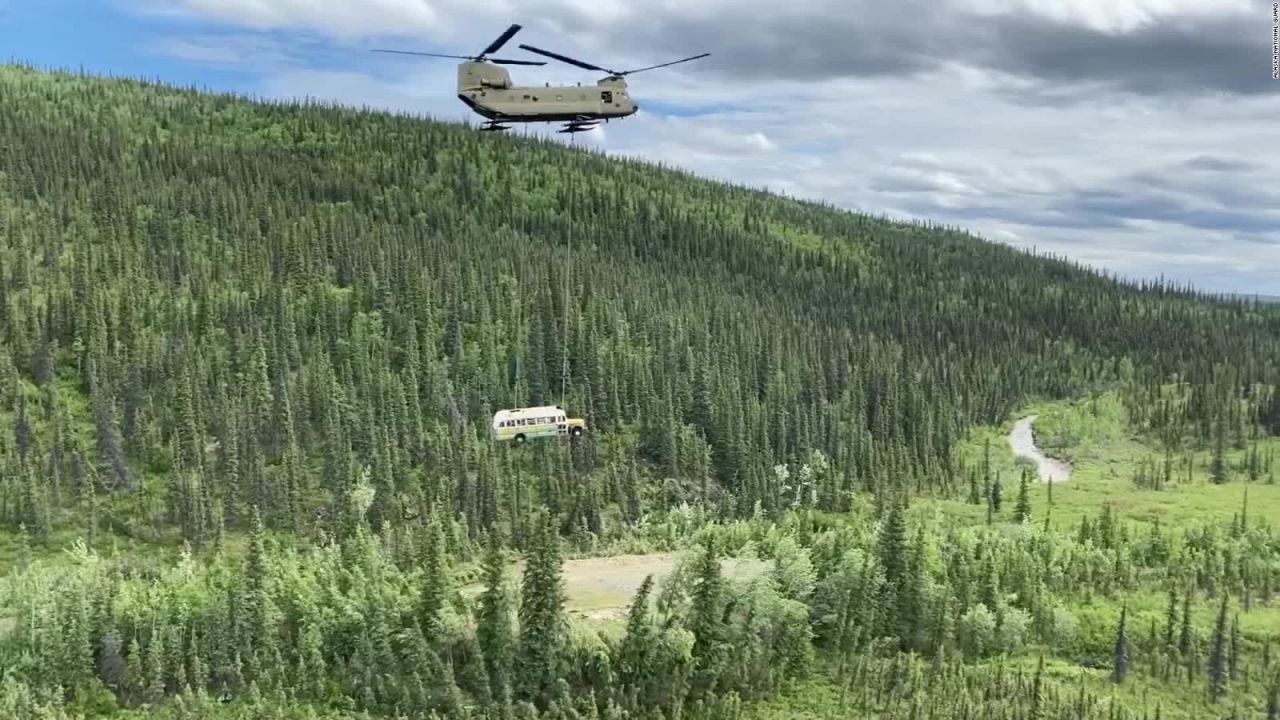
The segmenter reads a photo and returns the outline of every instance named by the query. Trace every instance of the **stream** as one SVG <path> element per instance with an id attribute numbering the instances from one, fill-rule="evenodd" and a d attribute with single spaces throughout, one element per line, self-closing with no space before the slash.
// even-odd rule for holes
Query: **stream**
<path id="1" fill-rule="evenodd" d="M 1021 419 L 1017 422 L 1008 436 L 1008 442 L 1015 456 L 1026 457 L 1034 460 L 1038 467 L 1040 480 L 1046 482 L 1060 483 L 1068 480 L 1071 473 L 1071 468 L 1069 464 L 1063 461 L 1047 457 L 1036 447 L 1032 430 L 1032 425 L 1036 416 L 1032 415 Z"/>

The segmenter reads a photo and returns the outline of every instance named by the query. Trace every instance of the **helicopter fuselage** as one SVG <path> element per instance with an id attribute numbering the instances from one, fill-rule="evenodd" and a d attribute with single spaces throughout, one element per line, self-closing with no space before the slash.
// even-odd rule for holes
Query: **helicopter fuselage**
<path id="1" fill-rule="evenodd" d="M 607 77 L 590 86 L 514 86 L 508 72 L 502 67 L 486 62 L 466 62 L 459 65 L 457 92 L 459 99 L 477 113 L 490 120 L 513 122 L 572 122 L 591 120 L 623 118 L 635 114 L 639 107 L 629 95 L 625 81 L 620 77 Z"/>

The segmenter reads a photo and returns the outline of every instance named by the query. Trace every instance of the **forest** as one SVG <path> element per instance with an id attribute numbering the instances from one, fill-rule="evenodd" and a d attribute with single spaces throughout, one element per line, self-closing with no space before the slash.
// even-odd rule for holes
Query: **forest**
<path id="1" fill-rule="evenodd" d="M 312 103 L 273 103 L 148 82 L 0 65 L 0 675 L 0 716 L 17 720 L 88 718 L 448 718 L 729 720 L 784 717 L 1031 719 L 1280 718 L 1280 491 L 1272 464 L 1280 443 L 1280 305 L 1210 296 L 1160 280 L 1124 281 L 1065 260 L 997 245 L 957 228 L 868 216 L 548 141 L 490 134 L 418 117 Z M 601 618 L 583 611 L 570 561 L 669 554 L 669 572 L 636 576 L 618 610 Z M 583 438 L 510 446 L 489 437 L 496 409 L 557 404 L 588 424 Z M 1039 445 L 1075 465 L 1071 481 L 1045 484 L 1002 443 L 1012 420 L 1034 411 Z M 759 560 L 757 572 L 728 573 L 727 561 Z"/>

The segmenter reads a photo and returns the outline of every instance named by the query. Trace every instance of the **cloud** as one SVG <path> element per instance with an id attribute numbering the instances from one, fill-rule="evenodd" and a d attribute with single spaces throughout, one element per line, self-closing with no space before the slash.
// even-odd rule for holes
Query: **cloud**
<path id="1" fill-rule="evenodd" d="M 1056 88 L 1099 85 L 1142 94 L 1212 90 L 1243 94 L 1269 91 L 1269 43 L 1259 18 L 1266 16 L 1265 0 L 901 0 L 890 4 L 872 0 L 797 0 L 782 5 L 770 0 L 703 0 L 695 2 L 608 0 L 539 0 L 478 3 L 467 0 L 363 0 L 359 2 L 318 2 L 314 0 L 133 0 L 146 12 L 201 18 L 248 29 L 306 31 L 348 42 L 390 37 L 413 38 L 477 51 L 511 22 L 523 22 L 529 30 L 519 40 L 585 54 L 588 61 L 608 66 L 633 67 L 710 50 L 705 72 L 743 80 L 778 79 L 811 82 L 834 78 L 896 76 L 930 72 L 949 65 L 974 67 L 1052 83 Z"/>
<path id="2" fill-rule="evenodd" d="M 1201 155 L 1182 162 L 1183 167 L 1192 170 L 1200 170 L 1217 173 L 1227 173 L 1263 169 L 1262 165 L 1242 159 Z"/>
<path id="3" fill-rule="evenodd" d="M 1263 0 L 1212 0 L 1157 3 L 1151 0 L 1092 2 L 1021 2 L 909 0 L 887 3 L 871 0 L 836 2 L 799 1 L 781 5 L 768 0 L 705 0 L 684 11 L 657 12 L 637 5 L 634 14 L 615 29 L 596 25 L 580 14 L 566 11 L 559 26 L 575 49 L 605 59 L 604 53 L 632 58 L 680 55 L 711 50 L 707 71 L 742 80 L 780 79 L 814 82 L 837 78 L 911 75 L 935 71 L 950 65 L 971 67 L 1054 84 L 1048 88 L 1011 86 L 1076 96 L 1100 87 L 1144 94 L 1214 91 L 1249 94 L 1269 91 L 1268 42 L 1262 30 Z"/>
<path id="4" fill-rule="evenodd" d="M 406 35 L 438 31 L 442 26 L 440 13 L 429 0 L 362 0 L 358 2 L 348 2 L 317 0 L 135 0 L 135 8 L 143 13 L 173 18 L 198 18 L 247 29 L 264 31 L 286 29 L 311 31 L 326 36 L 348 40 L 380 35 Z"/>
<path id="5" fill-rule="evenodd" d="M 245 67 L 262 68 L 290 66 L 304 62 L 303 57 L 278 41 L 253 35 L 236 34 L 232 35 L 201 35 L 161 39 L 146 49 L 150 53 L 180 60 L 212 66 L 241 68 Z"/>
<path id="6" fill-rule="evenodd" d="M 1274 89 L 1264 71 L 1267 58 L 1265 38 L 1254 30 L 1259 23 L 1248 15 L 1232 13 L 1190 21 L 1182 17 L 1163 18 L 1122 33 L 1047 23 L 1025 14 L 996 19 L 986 30 L 986 42 L 976 43 L 965 57 L 971 62 L 1056 83 L 1094 82 L 1117 89 L 1145 95 L 1192 93 L 1214 90 L 1235 94 L 1260 94 Z M 1247 72 L 1252 65 L 1258 72 Z"/>

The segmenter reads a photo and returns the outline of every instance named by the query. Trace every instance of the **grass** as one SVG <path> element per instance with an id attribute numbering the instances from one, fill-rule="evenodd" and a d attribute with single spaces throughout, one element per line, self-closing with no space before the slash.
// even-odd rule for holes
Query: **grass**
<path id="1" fill-rule="evenodd" d="M 1117 717 L 1156 717 L 1156 709 L 1163 720 L 1205 720 L 1209 718 L 1229 718 L 1234 708 L 1240 718 L 1262 717 L 1261 693 L 1256 692 L 1259 682 L 1255 679 L 1254 693 L 1233 689 L 1215 707 L 1207 704 L 1205 683 L 1157 682 L 1133 669 L 1122 684 L 1113 684 L 1106 669 L 1083 669 L 1071 663 L 1045 657 L 1044 676 L 1046 694 L 1055 693 L 1065 699 L 1079 698 L 1082 689 L 1101 708 L 1113 707 L 1130 714 Z M 839 707 L 840 690 L 831 668 L 824 668 L 779 695 L 743 706 L 742 720 L 828 720 L 835 717 L 855 719 L 912 718 L 909 701 L 890 707 L 859 708 L 852 699 L 856 695 L 851 688 L 847 707 Z M 1003 659 L 1005 677 L 1020 673 L 1029 682 L 1037 669 L 1038 656 Z M 997 661 L 988 661 L 986 672 L 995 675 Z M 927 705 L 931 698 L 921 695 L 922 705 Z"/>
<path id="2" fill-rule="evenodd" d="M 1002 479 L 1004 505 L 996 520 L 1010 522 L 1017 496 L 1019 471 L 1006 437 L 1018 419 L 1034 414 L 1036 443 L 1046 455 L 1071 462 L 1073 471 L 1068 481 L 1051 485 L 1035 482 L 1030 489 L 1033 523 L 1043 523 L 1047 512 L 1052 526 L 1063 530 L 1078 525 L 1083 517 L 1095 518 L 1107 504 L 1119 518 L 1145 525 L 1159 521 L 1163 527 L 1178 527 L 1201 521 L 1226 522 L 1244 509 L 1247 492 L 1249 521 L 1280 526 L 1280 487 L 1264 474 L 1260 482 L 1249 482 L 1243 466 L 1248 451 L 1228 447 L 1226 456 L 1231 472 L 1227 483 L 1219 485 L 1210 481 L 1211 450 L 1174 453 L 1173 484 L 1159 491 L 1136 487 L 1133 480 L 1142 462 L 1163 463 L 1164 452 L 1156 443 L 1129 430 L 1123 407 L 1112 393 L 1073 402 L 1040 403 L 1026 407 L 998 427 L 977 428 L 960 448 L 961 456 L 971 465 L 980 468 L 985 448 L 989 442 L 992 472 Z M 932 501 L 933 506 L 961 521 L 985 522 L 986 506 L 957 501 Z M 1268 438 L 1258 442 L 1259 454 L 1280 456 L 1280 438 Z M 1186 460 L 1188 455 L 1193 458 L 1189 474 Z"/>
<path id="3" fill-rule="evenodd" d="M 570 615 L 583 619 L 607 621 L 615 620 L 624 616 L 645 576 L 653 574 L 655 583 L 655 593 L 662 586 L 665 579 L 677 567 L 680 557 L 678 553 L 654 553 L 591 558 L 578 558 L 566 560 L 561 568 L 567 597 L 566 608 Z M 753 558 L 724 558 L 721 562 L 725 577 L 731 580 L 747 580 L 768 571 L 769 563 Z M 468 597 L 478 595 L 484 588 L 480 581 L 463 586 L 461 593 Z M 522 561 L 514 564 L 511 579 L 518 584 L 523 566 Z"/>

